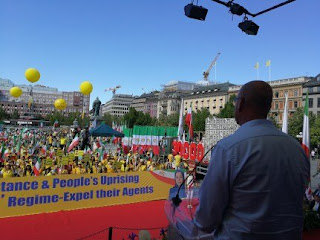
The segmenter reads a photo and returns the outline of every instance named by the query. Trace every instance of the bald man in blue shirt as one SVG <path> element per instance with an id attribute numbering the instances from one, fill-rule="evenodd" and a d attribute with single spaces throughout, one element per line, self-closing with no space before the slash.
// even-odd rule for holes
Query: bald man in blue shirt
<path id="1" fill-rule="evenodd" d="M 206 232 L 214 232 L 214 239 L 222 240 L 301 240 L 303 225 L 303 198 L 310 174 L 310 165 L 309 160 L 298 141 L 274 127 L 272 123 L 266 119 L 271 106 L 273 93 L 270 85 L 262 81 L 253 81 L 244 85 L 240 90 L 236 99 L 235 108 L 235 117 L 237 122 L 241 127 L 232 135 L 220 141 L 212 151 L 209 168 L 200 190 L 200 202 L 194 220 L 197 227 Z"/>

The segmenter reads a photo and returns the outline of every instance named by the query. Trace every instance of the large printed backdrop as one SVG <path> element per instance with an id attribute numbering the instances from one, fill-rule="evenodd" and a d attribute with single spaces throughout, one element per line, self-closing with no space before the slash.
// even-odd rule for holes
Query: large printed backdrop
<path id="1" fill-rule="evenodd" d="M 135 172 L 131 173 L 122 173 L 118 174 L 114 173 L 103 174 L 73 175 L 63 175 L 55 176 L 12 178 L 0 180 L 0 217 L 19 216 L 24 215 L 58 211 L 63 210 L 69 210 L 85 208 L 107 206 L 156 200 L 167 199 L 169 190 L 173 185 L 161 181 L 149 172 Z"/>

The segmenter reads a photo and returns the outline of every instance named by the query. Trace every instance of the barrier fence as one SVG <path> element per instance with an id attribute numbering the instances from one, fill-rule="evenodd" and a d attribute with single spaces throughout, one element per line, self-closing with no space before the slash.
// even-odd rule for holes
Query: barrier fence
<path id="1" fill-rule="evenodd" d="M 139 232 L 136 231 L 149 231 L 158 230 L 159 232 L 159 237 L 155 239 L 166 239 L 166 234 L 167 230 L 166 227 L 162 227 L 144 228 L 134 228 L 114 227 L 109 227 L 107 228 L 106 228 L 86 236 L 76 239 L 79 240 L 84 240 L 89 239 L 87 240 L 102 239 L 106 239 L 111 240 L 116 238 L 113 238 L 114 234 L 113 234 L 115 230 L 119 230 L 123 233 L 118 234 L 118 235 L 122 235 L 121 239 L 129 239 L 133 240 L 137 237 L 138 237 Z M 117 236 L 117 239 L 118 239 L 119 236 Z"/>

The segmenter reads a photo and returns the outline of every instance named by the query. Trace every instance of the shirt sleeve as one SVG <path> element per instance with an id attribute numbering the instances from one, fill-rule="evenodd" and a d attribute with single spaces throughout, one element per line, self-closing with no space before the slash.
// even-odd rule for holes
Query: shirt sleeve
<path id="1" fill-rule="evenodd" d="M 202 230 L 207 232 L 211 232 L 219 227 L 223 219 L 224 212 L 227 207 L 229 199 L 229 195 L 231 183 L 230 184 L 231 164 L 231 157 L 225 149 L 218 146 L 213 149 L 211 156 L 211 159 L 207 173 L 205 177 L 201 186 L 199 196 L 200 200 L 199 205 L 196 212 L 194 220 L 195 224 Z"/>

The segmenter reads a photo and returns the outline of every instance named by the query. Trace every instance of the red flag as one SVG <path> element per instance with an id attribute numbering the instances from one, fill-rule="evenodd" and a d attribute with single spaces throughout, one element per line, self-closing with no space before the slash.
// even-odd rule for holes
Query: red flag
<path id="1" fill-rule="evenodd" d="M 188 126 L 189 130 L 189 142 L 192 138 L 193 140 L 193 133 L 192 118 L 192 112 L 191 108 L 189 108 L 185 119 L 185 124 Z"/>

